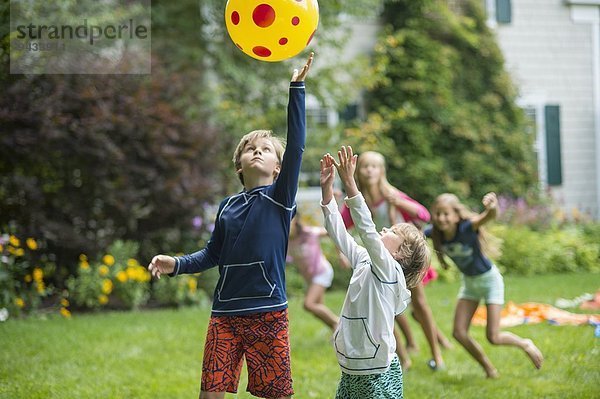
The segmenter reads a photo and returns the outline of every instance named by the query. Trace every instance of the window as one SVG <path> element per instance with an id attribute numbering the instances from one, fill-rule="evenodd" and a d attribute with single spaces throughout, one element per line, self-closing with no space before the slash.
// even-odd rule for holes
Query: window
<path id="1" fill-rule="evenodd" d="M 316 127 L 320 126 L 322 127 L 326 127 L 329 125 L 328 120 L 328 110 L 325 108 L 307 108 L 306 113 L 307 118 L 307 122 L 309 126 Z"/>

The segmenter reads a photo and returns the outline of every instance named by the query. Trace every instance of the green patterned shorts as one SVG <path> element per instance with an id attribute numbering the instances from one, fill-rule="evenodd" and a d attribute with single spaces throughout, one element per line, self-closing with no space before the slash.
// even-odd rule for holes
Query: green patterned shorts
<path id="1" fill-rule="evenodd" d="M 342 372 L 342 376 L 336 392 L 336 399 L 403 399 L 403 376 L 400 364 L 396 355 L 388 370 L 381 374 L 359 375 L 353 375 Z"/>

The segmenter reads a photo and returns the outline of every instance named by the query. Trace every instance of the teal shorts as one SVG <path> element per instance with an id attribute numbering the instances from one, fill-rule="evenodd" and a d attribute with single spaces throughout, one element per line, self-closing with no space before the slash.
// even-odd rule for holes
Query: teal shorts
<path id="1" fill-rule="evenodd" d="M 357 375 L 352 375 L 342 372 L 342 376 L 336 392 L 336 399 L 403 399 L 403 374 L 397 356 L 395 356 L 386 372 L 379 374 Z"/>
<path id="2" fill-rule="evenodd" d="M 503 278 L 496 266 L 494 264 L 490 270 L 480 275 L 470 276 L 462 275 L 462 284 L 458 296 L 459 299 L 465 299 L 478 302 L 482 300 L 487 304 L 493 304 L 504 305 L 504 285 Z"/>

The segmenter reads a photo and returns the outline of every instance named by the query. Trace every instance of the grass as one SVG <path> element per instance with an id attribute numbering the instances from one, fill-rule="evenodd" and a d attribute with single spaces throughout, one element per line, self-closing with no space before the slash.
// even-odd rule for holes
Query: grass
<path id="1" fill-rule="evenodd" d="M 54 317 L 13 320 L 0 324 L 0 398 L 195 398 L 198 394 L 203 345 L 209 313 L 207 308 L 188 308 L 180 310 L 156 310 L 136 312 L 117 312 L 75 315 L 71 320 Z M 525 355 L 517 349 L 491 346 L 485 340 L 483 327 L 472 327 L 472 331 L 501 373 L 499 380 L 486 380 L 482 370 L 456 342 L 454 349 L 443 352 L 448 370 L 434 373 L 427 368 L 428 350 L 421 330 L 413 323 L 413 330 L 419 340 L 421 352 L 413 355 L 413 368 L 404 376 L 405 398 L 597 398 L 600 378 L 600 339 L 594 337 L 592 326 L 555 326 L 543 324 L 512 327 L 510 331 L 533 339 L 543 351 L 546 359 L 542 371 L 535 370 Z M 292 362 L 296 398 L 333 398 L 340 373 L 330 341 L 328 329 L 302 309 L 302 297 L 296 296 L 290 299 Z M 553 304 L 557 297 L 571 298 L 600 288 L 598 274 L 569 274 L 534 277 L 506 277 L 506 298 L 517 302 L 534 301 Z M 458 284 L 434 282 L 426 289 L 436 320 L 446 334 L 450 337 L 453 311 Z M 338 312 L 343 301 L 344 292 L 330 292 L 327 297 L 327 304 Z M 238 395 L 227 395 L 226 398 L 250 398 L 245 389 L 247 379 L 243 371 Z"/>

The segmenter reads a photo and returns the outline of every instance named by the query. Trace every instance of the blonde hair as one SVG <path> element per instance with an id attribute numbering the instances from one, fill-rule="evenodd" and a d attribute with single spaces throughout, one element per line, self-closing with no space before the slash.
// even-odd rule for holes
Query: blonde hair
<path id="1" fill-rule="evenodd" d="M 415 225 L 408 223 L 400 223 L 391 227 L 392 231 L 402 237 L 403 241 L 395 258 L 402 268 L 408 288 L 412 288 L 422 281 L 426 271 L 429 267 L 431 258 L 430 251 L 423 234 Z"/>
<path id="2" fill-rule="evenodd" d="M 360 172 L 361 167 L 366 163 L 369 158 L 375 161 L 374 163 L 380 168 L 381 172 L 380 179 L 378 184 L 381 192 L 384 197 L 391 195 L 397 189 L 392 185 L 391 185 L 387 179 L 386 166 L 385 158 L 381 153 L 373 151 L 367 151 L 360 154 L 357 161 L 356 171 L 355 172 L 357 185 L 359 190 L 363 195 L 368 205 L 369 204 L 374 204 L 374 200 L 371 195 L 369 189 L 368 191 Z M 395 211 L 395 207 L 389 207 L 389 217 L 390 221 L 394 221 L 396 217 Z"/>
<path id="3" fill-rule="evenodd" d="M 244 184 L 243 175 L 241 171 L 241 155 L 246 145 L 260 138 L 266 138 L 273 144 L 280 165 L 281 165 L 285 146 L 285 141 L 277 136 L 273 136 L 273 132 L 270 130 L 254 130 L 243 136 L 235 149 L 232 161 L 233 161 L 236 172 L 243 186 Z"/>
<path id="4" fill-rule="evenodd" d="M 443 246 L 442 245 L 443 234 L 436 226 L 435 219 L 437 218 L 436 213 L 436 208 L 443 204 L 450 206 L 456 212 L 459 217 L 459 221 L 467 220 L 476 215 L 476 213 L 471 211 L 463 204 L 460 201 L 456 195 L 449 193 L 445 193 L 438 196 L 435 200 L 431 208 L 431 212 L 433 224 L 432 235 L 431 235 L 435 251 L 439 261 L 443 266 L 447 267 L 448 265 L 444 258 Z M 482 253 L 487 257 L 496 258 L 502 254 L 500 249 L 502 241 L 488 232 L 482 225 L 478 229 L 478 240 Z"/>

